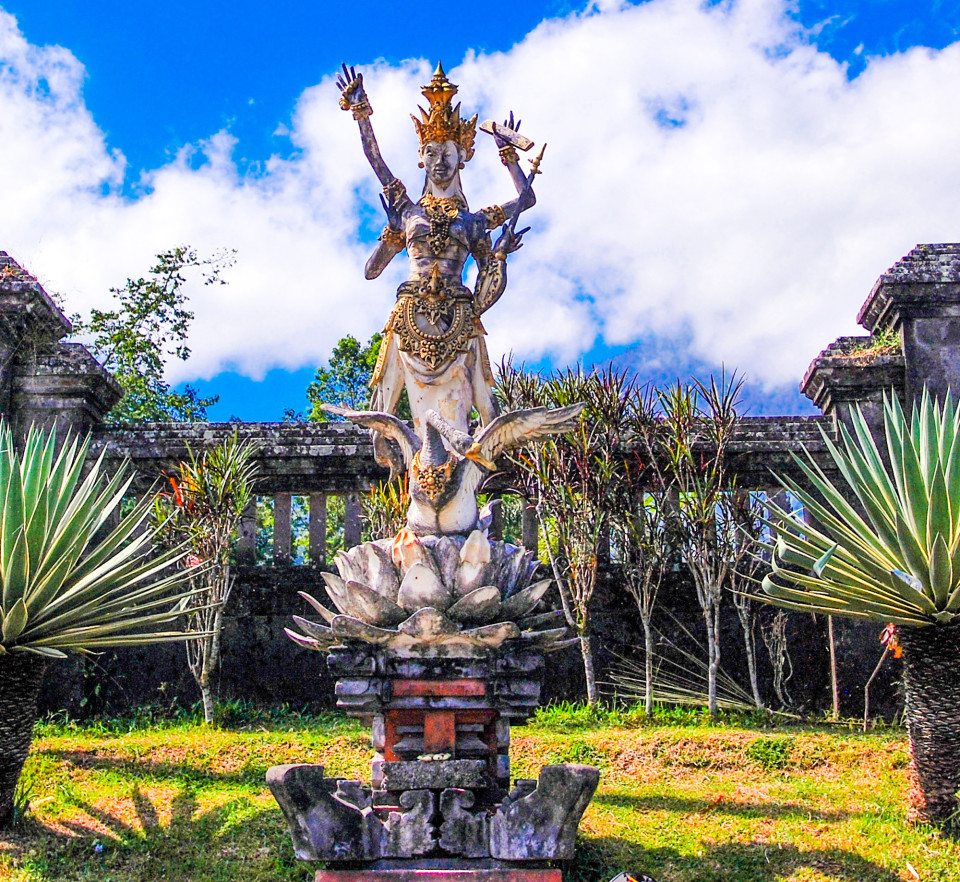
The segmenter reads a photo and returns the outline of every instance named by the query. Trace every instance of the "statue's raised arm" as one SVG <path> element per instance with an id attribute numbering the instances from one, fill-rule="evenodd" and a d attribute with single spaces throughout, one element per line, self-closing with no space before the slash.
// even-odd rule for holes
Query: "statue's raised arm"
<path id="1" fill-rule="evenodd" d="M 363 76 L 353 67 L 348 67 L 344 62 L 341 73 L 337 77 L 337 85 L 341 91 L 340 108 L 346 111 L 350 111 L 359 125 L 364 153 L 383 187 L 386 188 L 396 180 L 394 176 L 382 158 L 370 120 L 373 111 L 363 85 Z"/>

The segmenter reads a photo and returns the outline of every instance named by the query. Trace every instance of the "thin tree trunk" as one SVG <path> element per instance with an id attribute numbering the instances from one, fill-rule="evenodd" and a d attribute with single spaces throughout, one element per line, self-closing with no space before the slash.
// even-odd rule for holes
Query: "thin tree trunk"
<path id="1" fill-rule="evenodd" d="M 735 596 L 734 599 L 743 634 L 751 689 L 755 705 L 758 710 L 763 709 L 763 703 L 760 695 L 755 646 L 755 624 L 756 618 L 753 612 L 752 603 L 748 598 Z"/>
<path id="2" fill-rule="evenodd" d="M 717 611 L 711 599 L 708 599 L 703 609 L 707 635 L 708 663 L 708 709 L 711 719 L 716 719 L 718 714 L 717 693 L 717 685 L 719 665 L 719 649 L 717 619 Z"/>
<path id="3" fill-rule="evenodd" d="M 14 794 L 33 736 L 33 729 L 37 713 L 37 700 L 47 662 L 38 656 L 24 652 L 10 652 L 0 656 L 0 830 L 9 827 L 13 820 Z"/>
<path id="4" fill-rule="evenodd" d="M 836 650 L 834 624 L 833 616 L 828 616 L 828 636 L 830 667 L 830 677 L 832 697 L 832 719 L 835 721 L 839 719 L 839 690 L 837 670 Z"/>
<path id="5" fill-rule="evenodd" d="M 586 682 L 588 704 L 593 707 L 598 703 L 599 697 L 597 688 L 592 649 L 592 639 L 590 633 L 583 633 L 579 635 Z"/>
<path id="6" fill-rule="evenodd" d="M 957 795 L 960 790 L 960 624 L 919 627 L 898 626 L 896 633 L 903 651 L 905 697 L 911 756 L 911 781 L 908 820 L 936 823 L 944 822 L 960 809 Z"/>
<path id="7" fill-rule="evenodd" d="M 641 616 L 644 633 L 645 649 L 645 713 L 648 718 L 652 716 L 653 710 L 653 674 L 654 648 L 653 633 L 649 615 Z"/>

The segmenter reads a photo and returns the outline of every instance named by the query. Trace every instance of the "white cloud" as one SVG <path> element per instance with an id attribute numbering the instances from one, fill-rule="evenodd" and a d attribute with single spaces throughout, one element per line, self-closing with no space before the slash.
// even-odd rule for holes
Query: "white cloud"
<path id="1" fill-rule="evenodd" d="M 950 241 L 960 232 L 960 123 L 953 86 L 960 76 L 960 43 L 939 52 L 922 49 L 868 61 L 865 72 L 850 83 L 842 66 L 814 49 L 786 16 L 785 0 L 741 0 L 707 7 L 698 0 L 652 0 L 639 6 L 603 1 L 585 13 L 545 22 L 507 53 L 469 55 L 450 75 L 459 85 L 465 111 L 501 118 L 513 107 L 531 138 L 549 142 L 527 245 L 511 262 L 508 292 L 485 319 L 492 352 L 575 360 L 599 337 L 616 346 L 650 335 L 681 335 L 690 360 L 737 365 L 768 386 L 796 382 L 812 356 L 837 335 L 854 331 L 854 315 L 877 275 L 918 241 Z M 363 157 L 354 121 L 338 110 L 332 74 L 302 93 L 293 120 L 282 122 L 298 153 L 269 159 L 256 174 L 239 174 L 229 134 L 213 132 L 206 143 L 186 146 L 170 164 L 143 173 L 144 194 L 133 200 L 119 194 L 125 160 L 112 151 L 82 101 L 83 67 L 66 49 L 28 46 L 12 17 L 0 11 L 0 247 L 13 253 L 79 311 L 102 301 L 107 287 L 145 268 L 155 250 L 186 241 L 205 253 L 224 246 L 239 249 L 229 286 L 195 289 L 194 357 L 172 379 L 212 375 L 228 366 L 257 377 L 269 368 L 315 365 L 347 331 L 363 337 L 382 325 L 404 271 L 400 261 L 376 283 L 363 282 L 358 226 L 377 206 L 377 184 Z M 412 192 L 419 189 L 415 138 L 408 117 L 431 70 L 425 61 L 363 66 L 383 155 Z M 473 208 L 510 198 L 511 187 L 485 135 L 478 134 L 478 153 L 463 177 Z"/>

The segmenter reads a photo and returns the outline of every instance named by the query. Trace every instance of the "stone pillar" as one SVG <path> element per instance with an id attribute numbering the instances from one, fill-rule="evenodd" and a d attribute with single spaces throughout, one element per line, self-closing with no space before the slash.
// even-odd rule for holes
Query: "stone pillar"
<path id="1" fill-rule="evenodd" d="M 536 509 L 535 505 L 526 501 L 522 510 L 522 543 L 524 548 L 535 553 L 538 551 L 538 546 L 539 530 Z"/>
<path id="2" fill-rule="evenodd" d="M 361 504 L 357 494 L 352 493 L 345 496 L 344 535 L 344 548 L 349 549 L 361 543 Z"/>
<path id="3" fill-rule="evenodd" d="M 236 546 L 237 564 L 251 566 L 256 564 L 256 544 L 258 528 L 257 505 L 255 497 L 244 511 L 239 524 Z"/>
<path id="4" fill-rule="evenodd" d="M 879 278 L 859 313 L 858 322 L 872 332 L 899 331 L 903 338 L 904 386 L 907 402 L 918 401 L 925 384 L 934 395 L 941 398 L 951 388 L 956 396 L 960 393 L 960 244 L 928 244 L 917 246 Z"/>
<path id="5" fill-rule="evenodd" d="M 876 439 L 882 438 L 884 395 L 892 391 L 904 402 L 904 357 L 902 353 L 868 354 L 871 338 L 867 336 L 839 338 L 818 355 L 811 363 L 801 384 L 801 391 L 827 416 L 832 418 L 835 431 L 842 425 L 850 428 L 852 414 L 858 406 L 861 410 Z"/>
<path id="6" fill-rule="evenodd" d="M 327 530 L 326 513 L 326 494 L 320 493 L 314 493 L 309 496 L 309 563 L 314 566 L 324 566 L 326 562 L 326 534 Z"/>
<path id="7" fill-rule="evenodd" d="M 72 330 L 70 323 L 35 278 L 27 273 L 4 252 L 0 252 L 0 411 L 18 435 L 24 435 L 31 425 L 59 429 L 61 440 L 68 429 L 84 435 L 100 423 L 108 412 L 122 398 L 122 389 L 82 345 L 58 342 Z"/>
<path id="8" fill-rule="evenodd" d="M 274 565 L 289 565 L 291 561 L 291 533 L 292 495 L 288 493 L 279 493 L 275 495 L 274 510 L 273 561 Z"/>

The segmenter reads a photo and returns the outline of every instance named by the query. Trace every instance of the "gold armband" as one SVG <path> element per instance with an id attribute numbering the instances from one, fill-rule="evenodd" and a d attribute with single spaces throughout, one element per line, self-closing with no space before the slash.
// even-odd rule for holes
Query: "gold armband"
<path id="1" fill-rule="evenodd" d="M 380 239 L 383 243 L 398 250 L 401 250 L 406 247 L 406 239 L 404 231 L 391 229 L 389 225 L 384 227 Z"/>
<path id="2" fill-rule="evenodd" d="M 351 111 L 354 119 L 359 120 L 368 118 L 373 112 L 371 106 L 365 95 L 359 102 L 351 103 L 347 98 L 342 96 L 339 100 L 339 105 L 342 110 L 347 111 Z"/>
<path id="3" fill-rule="evenodd" d="M 383 192 L 389 204 L 395 207 L 406 195 L 406 188 L 400 179 L 395 178 L 383 187 Z"/>
<path id="4" fill-rule="evenodd" d="M 499 148 L 499 153 L 502 164 L 508 166 L 519 163 L 519 156 L 515 147 L 509 144 L 507 144 Z"/>
<path id="5" fill-rule="evenodd" d="M 502 206 L 495 205 L 482 209 L 480 213 L 484 216 L 486 228 L 491 229 L 501 226 L 505 223 L 507 219 Z"/>

